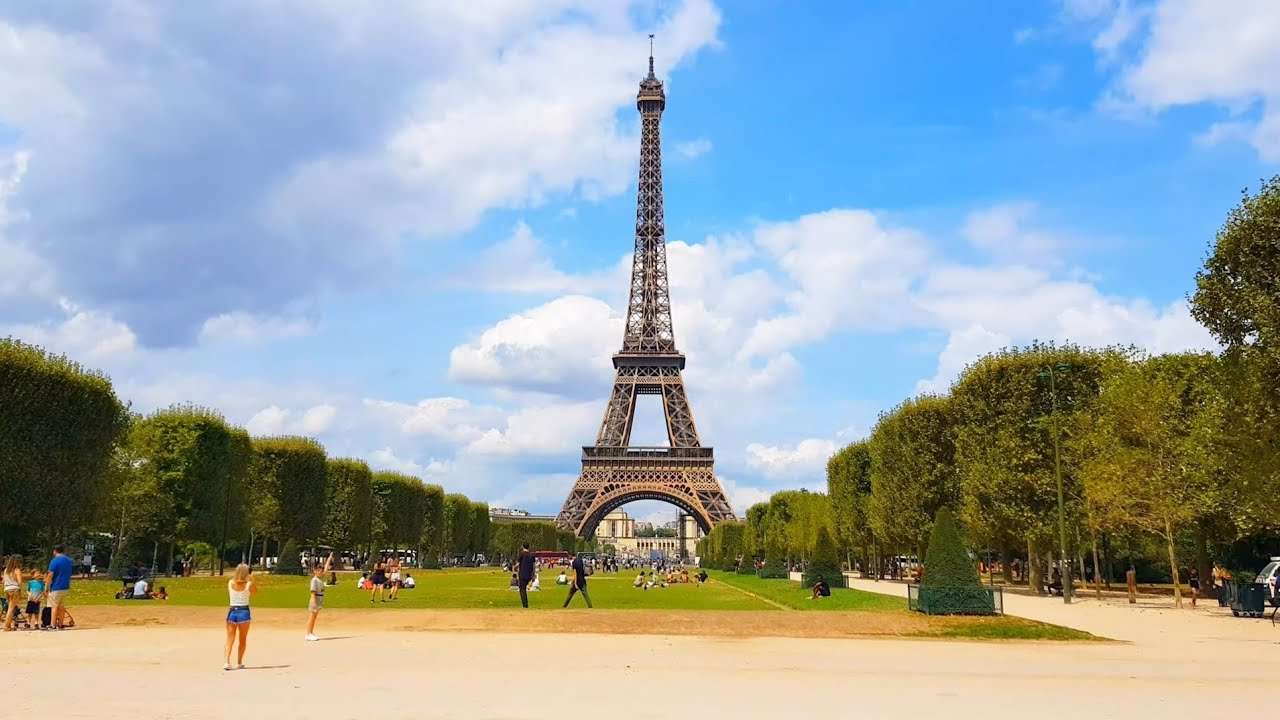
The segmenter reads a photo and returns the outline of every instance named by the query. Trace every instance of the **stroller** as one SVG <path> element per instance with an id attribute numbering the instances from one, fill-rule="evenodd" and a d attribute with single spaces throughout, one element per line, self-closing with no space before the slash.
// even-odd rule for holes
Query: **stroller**
<path id="1" fill-rule="evenodd" d="M 17 629 L 30 630 L 37 628 L 32 619 L 24 612 L 23 603 L 19 602 L 14 605 L 14 624 Z M 0 596 L 0 617 L 7 616 L 9 603 L 6 597 Z"/>

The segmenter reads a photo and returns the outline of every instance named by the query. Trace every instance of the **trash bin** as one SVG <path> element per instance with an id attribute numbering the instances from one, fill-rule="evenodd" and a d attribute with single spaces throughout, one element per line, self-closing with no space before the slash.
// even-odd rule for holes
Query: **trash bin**
<path id="1" fill-rule="evenodd" d="M 1267 594 L 1266 587 L 1258 583 L 1249 583 L 1236 586 L 1236 596 L 1230 605 L 1234 616 L 1263 617 Z"/>
<path id="2" fill-rule="evenodd" d="M 1231 582 L 1226 582 L 1220 587 L 1216 588 L 1217 601 L 1219 606 L 1230 608 L 1236 599 L 1236 585 Z"/>

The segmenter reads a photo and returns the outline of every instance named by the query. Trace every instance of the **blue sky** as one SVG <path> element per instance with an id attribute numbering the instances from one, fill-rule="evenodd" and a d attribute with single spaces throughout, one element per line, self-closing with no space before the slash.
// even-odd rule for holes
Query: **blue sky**
<path id="1" fill-rule="evenodd" d="M 667 228 L 677 342 L 690 359 L 686 379 L 704 442 L 717 447 L 718 471 L 738 511 L 780 487 L 821 487 L 830 450 L 866 434 L 877 414 L 917 391 L 944 390 L 965 363 L 1003 345 L 1039 339 L 1133 343 L 1155 352 L 1213 347 L 1184 302 L 1209 241 L 1241 191 L 1280 166 L 1280 8 L 1270 2 L 1083 0 L 1038 3 L 524 2 L 420 3 L 401 6 L 340 2 L 223 3 L 199 10 L 125 1 L 44 6 L 0 1 L 0 333 L 45 345 L 110 374 L 122 396 L 144 411 L 186 400 L 212 406 L 258 433 L 312 433 L 335 455 L 354 455 L 496 503 L 554 512 L 578 469 L 577 447 L 594 439 L 621 330 L 638 146 L 634 91 L 645 70 L 648 32 L 657 32 L 657 65 L 669 93 L 663 128 Z M 661 439 L 657 407 L 641 407 L 635 441 Z M 670 509 L 647 504 L 634 510 L 645 518 Z"/>

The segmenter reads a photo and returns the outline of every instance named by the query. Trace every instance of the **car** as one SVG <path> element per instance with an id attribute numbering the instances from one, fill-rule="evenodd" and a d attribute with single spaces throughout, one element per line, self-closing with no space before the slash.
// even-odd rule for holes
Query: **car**
<path id="1" fill-rule="evenodd" d="M 1259 572 L 1254 581 L 1256 583 L 1262 584 L 1266 587 L 1267 597 L 1270 603 L 1274 606 L 1280 606 L 1280 595 L 1277 594 L 1276 579 L 1280 572 L 1280 556 L 1272 556 L 1268 564 Z"/>

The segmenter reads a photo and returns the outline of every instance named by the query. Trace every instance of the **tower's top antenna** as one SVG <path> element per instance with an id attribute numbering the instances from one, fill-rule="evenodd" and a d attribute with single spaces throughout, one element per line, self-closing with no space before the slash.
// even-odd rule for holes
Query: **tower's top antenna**
<path id="1" fill-rule="evenodd" d="M 649 77 L 655 77 L 654 66 L 653 50 L 654 42 L 654 34 L 649 34 L 650 43 L 649 66 Z"/>

